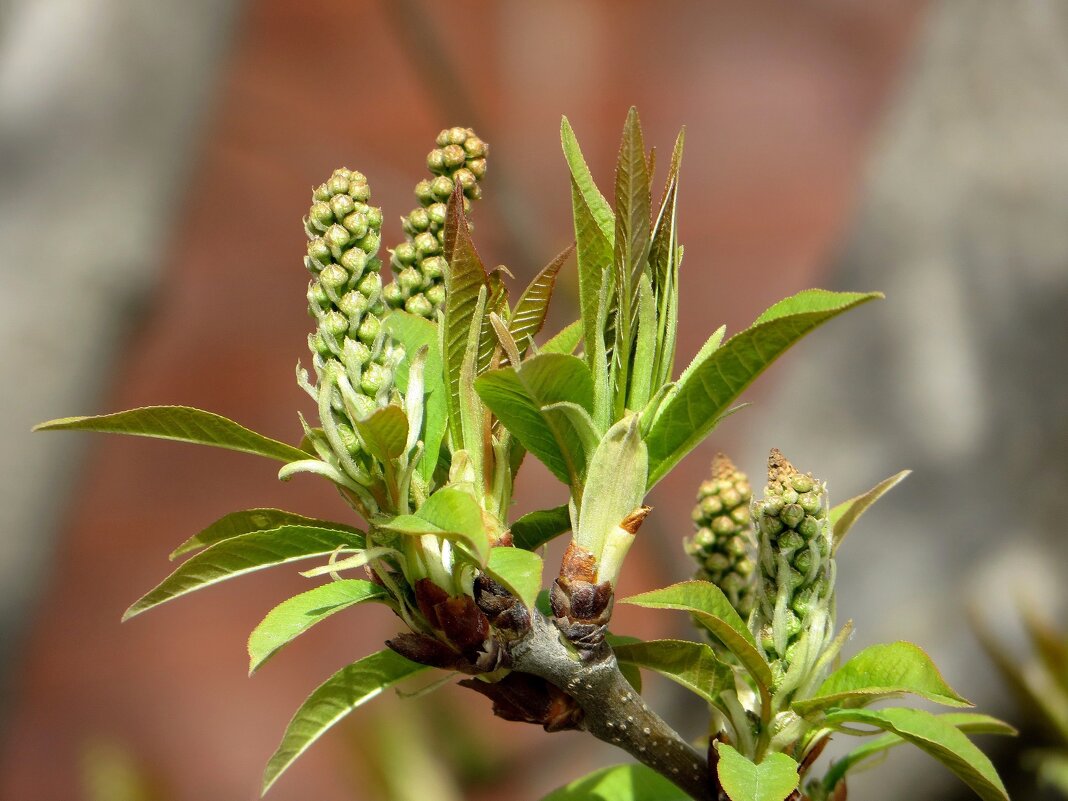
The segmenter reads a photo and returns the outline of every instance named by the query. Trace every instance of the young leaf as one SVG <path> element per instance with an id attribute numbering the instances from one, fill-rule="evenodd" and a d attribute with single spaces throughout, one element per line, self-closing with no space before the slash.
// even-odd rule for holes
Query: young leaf
<path id="1" fill-rule="evenodd" d="M 567 326 L 538 348 L 538 353 L 552 353 L 571 354 L 582 340 L 582 320 L 577 320 Z"/>
<path id="2" fill-rule="evenodd" d="M 966 783 L 985 801 L 1008 801 L 1007 793 L 991 762 L 959 729 L 944 719 L 922 710 L 906 708 L 891 708 L 878 710 L 838 710 L 826 715 L 826 725 L 846 731 L 850 730 L 845 724 L 865 724 L 895 734 L 918 747 L 940 761 Z"/>
<path id="3" fill-rule="evenodd" d="M 604 329 L 597 324 L 598 301 L 606 275 L 613 262 L 614 216 L 607 202 L 595 186 L 568 121 L 564 118 L 561 125 L 561 137 L 564 152 L 571 174 L 573 212 L 578 270 L 580 311 L 587 359 L 592 359 L 598 337 L 604 337 Z"/>
<path id="4" fill-rule="evenodd" d="M 659 390 L 658 386 L 654 387 L 657 338 L 656 301 L 648 274 L 642 274 L 639 279 L 638 306 L 638 326 L 631 377 L 626 408 L 639 412 L 644 409 L 654 391 Z"/>
<path id="5" fill-rule="evenodd" d="M 308 454 L 300 449 L 256 433 L 220 415 L 190 407 L 178 406 L 150 406 L 105 415 L 62 418 L 38 424 L 33 431 L 62 430 L 80 430 L 150 437 L 211 446 L 263 456 L 285 462 L 307 459 Z"/>
<path id="6" fill-rule="evenodd" d="M 825 789 L 831 791 L 837 784 L 851 769 L 864 760 L 906 743 L 904 739 L 896 734 L 886 733 L 870 739 L 833 762 L 822 780 Z M 946 713 L 936 716 L 942 721 L 967 734 L 991 734 L 1013 736 L 1017 734 L 1016 729 L 1000 720 L 983 714 L 963 712 L 965 713 Z"/>
<path id="7" fill-rule="evenodd" d="M 408 419 L 403 409 L 392 404 L 376 409 L 376 410 L 366 418 L 353 421 L 362 440 L 370 453 L 381 462 L 387 463 L 405 453 L 408 435 Z"/>
<path id="8" fill-rule="evenodd" d="M 611 241 L 615 229 L 614 214 L 608 202 L 597 188 L 583 156 L 577 139 L 567 118 L 563 117 L 561 123 L 561 136 L 562 148 L 574 183 L 585 205 L 605 238 Z"/>
<path id="9" fill-rule="evenodd" d="M 633 285 L 636 276 L 645 269 L 650 245 L 650 185 L 642 132 L 636 109 L 632 106 L 628 113 L 617 162 L 615 189 L 615 229 L 613 261 L 617 296 L 616 339 L 615 360 L 619 373 L 618 381 L 619 393 L 616 399 L 616 417 L 620 416 L 624 408 L 631 366 L 632 343 L 631 316 L 634 298 Z"/>
<path id="10" fill-rule="evenodd" d="M 784 801 L 799 785 L 798 764 L 784 753 L 770 753 L 757 765 L 725 743 L 720 743 L 717 747 L 719 758 L 717 769 L 720 784 L 732 801 Z"/>
<path id="11" fill-rule="evenodd" d="M 247 645 L 250 658 L 249 674 L 254 673 L 265 661 L 298 636 L 322 620 L 337 612 L 365 601 L 378 600 L 388 597 L 386 591 L 378 585 L 362 579 L 346 579 L 325 584 L 290 598 L 273 608 L 251 633 Z"/>
<path id="12" fill-rule="evenodd" d="M 547 417 L 541 410 L 544 406 L 563 401 L 575 403 L 588 411 L 592 409 L 593 389 L 589 372 L 582 360 L 572 356 L 557 354 L 541 354 L 525 362 L 518 369 L 511 367 L 490 371 L 475 380 L 475 388 L 482 400 L 524 447 L 542 461 L 563 483 L 574 484 L 581 482 L 585 469 L 585 460 L 581 437 L 564 416 Z"/>
<path id="13" fill-rule="evenodd" d="M 189 593 L 250 572 L 303 559 L 328 555 L 339 548 L 356 550 L 364 547 L 364 536 L 349 529 L 338 529 L 292 524 L 285 524 L 270 530 L 238 535 L 217 543 L 187 560 L 154 589 L 133 604 L 123 615 L 124 621 L 160 604 Z"/>
<path id="14" fill-rule="evenodd" d="M 772 682 L 771 670 L 763 656 L 758 651 L 752 634 L 720 589 L 709 582 L 692 580 L 624 599 L 620 602 L 650 608 L 671 609 L 689 612 L 733 653 L 761 687 L 762 693 L 766 693 Z"/>
<path id="15" fill-rule="evenodd" d="M 658 672 L 695 693 L 714 706 L 719 705 L 719 695 L 724 689 L 733 688 L 734 676 L 732 669 L 718 660 L 710 646 L 704 643 L 679 640 L 656 640 L 622 645 L 612 645 L 618 662 L 631 664 Z"/>
<path id="16" fill-rule="evenodd" d="M 928 655 L 913 643 L 897 642 L 868 647 L 850 659 L 827 678 L 812 698 L 793 702 L 793 709 L 800 714 L 805 715 L 815 710 L 837 707 L 846 708 L 865 706 L 876 700 L 908 693 L 948 706 L 959 707 L 970 706 L 969 702 L 956 693 L 945 681 Z"/>
<path id="17" fill-rule="evenodd" d="M 571 529 L 571 521 L 567 504 L 550 509 L 534 511 L 522 516 L 512 523 L 510 529 L 515 547 L 533 551 L 560 535 Z"/>
<path id="18" fill-rule="evenodd" d="M 475 365 L 474 375 L 478 375 L 488 369 L 499 346 L 499 339 L 491 321 L 491 313 L 504 320 L 509 320 L 510 316 L 508 299 L 509 295 L 502 274 L 507 269 L 502 267 L 490 273 L 487 278 L 487 301 L 480 323 L 477 361 Z"/>
<path id="19" fill-rule="evenodd" d="M 287 727 L 280 745 L 268 762 L 263 779 L 264 795 L 290 765 L 330 728 L 359 706 L 405 679 L 428 668 L 410 661 L 392 651 L 384 650 L 359 660 L 338 672 L 313 692 L 297 711 Z"/>
<path id="20" fill-rule="evenodd" d="M 904 470 L 884 480 L 868 491 L 834 506 L 829 513 L 829 518 L 833 528 L 833 550 L 837 551 L 852 526 L 875 502 L 909 475 L 912 470 Z"/>
<path id="21" fill-rule="evenodd" d="M 430 534 L 467 545 L 481 564 L 485 564 L 490 550 L 490 543 L 483 524 L 482 511 L 477 502 L 469 493 L 458 487 L 446 486 L 429 497 L 425 503 L 412 515 L 400 515 L 381 522 L 380 527 L 397 533 L 420 536 Z"/>
<path id="22" fill-rule="evenodd" d="M 690 797 L 668 780 L 648 767 L 640 764 L 624 764 L 600 769 L 566 785 L 545 796 L 541 801 L 690 801 Z"/>
<path id="23" fill-rule="evenodd" d="M 469 225 L 463 209 L 463 199 L 458 181 L 457 188 L 449 202 L 445 226 L 445 251 L 448 267 L 446 274 L 446 302 L 445 306 L 443 359 L 447 386 L 448 419 L 459 428 L 460 414 L 460 384 L 462 367 L 469 337 L 469 333 L 481 290 L 487 286 L 488 277 L 470 236 Z"/>
<path id="24" fill-rule="evenodd" d="M 646 446 L 640 435 L 637 415 L 631 415 L 617 422 L 603 437 L 591 456 L 579 510 L 578 528 L 575 532 L 574 543 L 600 558 L 599 575 L 611 577 L 613 570 L 612 559 L 603 553 L 607 536 L 629 515 L 641 507 L 644 496 L 648 464 Z M 576 494 L 574 484 L 571 493 Z"/>
<path id="25" fill-rule="evenodd" d="M 347 530 L 358 536 L 358 530 L 340 523 L 310 518 L 290 512 L 268 508 L 260 508 L 233 512 L 216 521 L 202 531 L 186 540 L 168 556 L 172 561 L 178 557 L 239 535 L 270 530 L 288 524 L 295 524 L 314 527 Z"/>
<path id="26" fill-rule="evenodd" d="M 553 291 L 557 274 L 576 248 L 573 243 L 553 259 L 532 281 L 517 301 L 508 325 L 509 332 L 517 344 L 521 354 L 525 353 L 534 337 L 541 329 L 544 323 Z"/>
<path id="27" fill-rule="evenodd" d="M 507 588 L 529 608 L 533 608 L 542 584 L 542 559 L 532 551 L 511 547 L 495 547 L 490 550 L 486 571 L 492 578 Z"/>
<path id="28" fill-rule="evenodd" d="M 664 405 L 649 434 L 650 466 L 649 486 L 653 486 L 706 436 L 743 391 L 780 355 L 810 331 L 847 310 L 882 296 L 878 293 L 837 293 L 818 290 L 808 290 L 777 304 L 763 314 L 752 327 L 734 336 L 700 363 L 695 364 L 687 377 L 679 381 L 675 393 Z"/>
<path id="29" fill-rule="evenodd" d="M 437 326 L 425 319 L 403 311 L 394 311 L 385 318 L 384 325 L 389 334 L 405 347 L 405 357 L 397 368 L 397 384 L 405 393 L 408 388 L 407 378 L 411 358 L 423 348 L 428 348 L 424 372 L 424 386 L 425 400 L 423 434 L 424 449 L 419 471 L 425 482 L 430 481 L 437 463 L 440 446 L 445 434 L 447 418 L 447 390 L 444 376 L 441 352 L 438 342 Z"/>

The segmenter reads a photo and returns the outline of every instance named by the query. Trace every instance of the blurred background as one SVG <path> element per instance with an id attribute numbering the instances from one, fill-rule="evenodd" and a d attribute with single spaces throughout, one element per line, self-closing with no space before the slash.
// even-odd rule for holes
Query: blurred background
<path id="1" fill-rule="evenodd" d="M 293 570 L 276 569 L 208 590 L 119 627 L 121 611 L 169 572 L 167 552 L 229 510 L 269 505 L 327 518 L 347 514 L 334 492 L 310 479 L 278 485 L 272 465 L 238 454 L 123 438 L 27 433 L 35 421 L 166 402 L 209 408 L 281 440 L 299 440 L 294 362 L 306 354 L 302 217 L 313 186 L 342 164 L 367 173 L 394 243 L 438 129 L 469 124 L 492 146 L 484 199 L 475 208 L 476 240 L 488 265 L 507 264 L 520 286 L 571 238 L 567 172 L 558 147 L 559 116 L 569 115 L 600 185 L 607 188 L 627 107 L 639 106 L 648 140 L 666 153 L 680 124 L 688 126 L 679 222 L 685 247 L 680 363 L 722 322 L 736 332 L 775 300 L 806 287 L 885 291 L 888 297 L 816 332 L 748 392 L 750 402 L 660 486 L 622 583 L 624 594 L 684 579 L 692 569 L 681 549 L 696 488 L 715 449 L 727 449 L 759 485 L 767 448 L 778 446 L 843 500 L 906 466 L 915 474 L 866 517 L 839 558 L 839 616 L 858 622 L 849 653 L 880 640 L 911 639 L 930 651 L 958 691 L 1024 728 L 1024 746 L 1044 741 L 989 665 L 967 621 L 971 604 L 1007 644 L 1019 643 L 1018 600 L 1064 624 L 1068 468 L 1068 3 L 1046 0 L 894 0 L 575 2 L 368 0 L 0 0 L 0 611 L 0 798 L 22 801 L 228 801 L 257 798 L 260 772 L 299 701 L 339 667 L 378 647 L 397 627 L 386 609 L 361 609 L 316 627 L 250 681 L 243 641 L 269 607 L 307 585 Z M 311 749 L 271 792 L 275 801 L 530 799 L 622 755 L 578 733 L 552 734 L 494 719 L 485 700 L 450 686 L 416 704 L 389 697 L 360 710 Z M 851 781 L 852 797 L 873 801 L 969 798 L 962 785 L 923 755 L 900 752 L 886 766 Z M 651 701 L 687 735 L 701 734 L 705 712 L 693 697 L 650 676 Z M 620 608 L 615 629 L 642 637 L 684 635 L 684 619 Z M 521 477 L 517 512 L 560 502 L 565 495 L 531 459 Z M 1019 763 L 1021 743 L 984 742 L 1020 799 L 1042 797 Z M 553 325 L 575 317 L 573 273 L 554 302 Z"/>

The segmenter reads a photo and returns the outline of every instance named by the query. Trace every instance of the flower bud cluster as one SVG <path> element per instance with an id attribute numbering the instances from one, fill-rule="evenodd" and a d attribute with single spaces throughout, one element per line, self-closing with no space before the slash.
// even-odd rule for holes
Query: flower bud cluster
<path id="1" fill-rule="evenodd" d="M 781 678 L 795 661 L 812 662 L 832 628 L 834 565 L 825 486 L 810 475 L 799 473 L 778 450 L 773 450 L 769 459 L 768 483 L 762 500 L 752 502 L 751 514 L 758 530 L 760 590 L 752 625 L 758 640 L 777 678 Z"/>
<path id="2" fill-rule="evenodd" d="M 335 170 L 327 181 L 314 190 L 312 204 L 304 223 L 309 240 L 305 264 L 312 276 L 308 291 L 309 314 L 317 321 L 317 328 L 308 338 L 320 392 L 327 388 L 333 420 L 323 420 L 323 427 L 336 433 L 331 442 L 341 442 L 347 454 L 338 454 L 344 462 L 361 454 L 362 448 L 353 423 L 388 402 L 393 385 L 394 370 L 404 351 L 385 334 L 381 321 L 388 310 L 382 299 L 381 263 L 377 255 L 381 242 L 382 209 L 369 205 L 370 189 L 363 174 L 343 168 Z"/>
<path id="3" fill-rule="evenodd" d="M 393 249 L 391 263 L 394 279 L 384 290 L 384 299 L 391 308 L 401 308 L 411 313 L 432 319 L 445 302 L 445 275 L 447 264 L 444 255 L 444 231 L 447 203 L 457 183 L 463 188 L 465 210 L 471 201 L 481 197 L 480 180 L 485 176 L 488 147 L 470 128 L 455 127 L 441 131 L 436 140 L 437 147 L 427 156 L 427 165 L 434 178 L 421 180 L 414 190 L 420 205 L 401 220 L 407 240 Z"/>
<path id="4" fill-rule="evenodd" d="M 698 564 L 697 578 L 711 582 L 721 589 L 743 620 L 748 619 L 754 603 L 755 564 L 754 559 L 755 543 L 750 520 L 751 487 L 747 478 L 724 453 L 718 453 L 712 462 L 711 477 L 700 485 L 697 504 L 692 515 L 696 529 L 695 535 L 684 543 L 686 551 Z"/>

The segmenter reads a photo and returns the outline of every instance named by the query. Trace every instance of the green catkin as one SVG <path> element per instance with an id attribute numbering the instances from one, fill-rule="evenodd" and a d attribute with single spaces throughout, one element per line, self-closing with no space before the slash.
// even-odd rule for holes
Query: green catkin
<path id="1" fill-rule="evenodd" d="M 389 401 L 393 387 L 394 370 L 404 351 L 385 335 L 381 322 L 388 310 L 382 298 L 381 260 L 377 257 L 381 239 L 382 211 L 370 204 L 370 187 L 361 173 L 343 168 L 335 170 L 327 181 L 315 189 L 305 226 L 309 240 L 305 264 L 312 277 L 308 290 L 309 313 L 318 323 L 309 340 L 318 387 L 311 392 L 319 403 L 321 423 L 341 466 L 356 480 L 363 478 L 368 459 L 353 424 Z"/>
<path id="2" fill-rule="evenodd" d="M 485 176 L 488 147 L 470 128 L 454 127 L 441 131 L 436 140 L 437 147 L 427 156 L 427 165 L 434 178 L 421 180 L 414 189 L 420 205 L 401 220 L 406 239 L 392 251 L 391 264 L 394 280 L 384 288 L 383 297 L 390 308 L 400 308 L 431 320 L 444 305 L 446 261 L 444 257 L 444 227 L 447 203 L 458 181 L 463 188 L 466 210 L 470 201 L 481 197 L 480 180 Z"/>
<path id="3" fill-rule="evenodd" d="M 748 479 L 724 453 L 718 453 L 713 459 L 710 478 L 701 484 L 693 516 L 696 533 L 684 543 L 686 551 L 698 564 L 697 578 L 711 582 L 721 589 L 743 620 L 747 620 L 754 604 L 755 563 L 753 559 L 755 543 L 750 520 L 750 504 L 752 493 Z"/>
<path id="4" fill-rule="evenodd" d="M 751 512 L 758 538 L 759 591 L 751 626 L 778 682 L 783 679 L 795 661 L 802 660 L 801 672 L 807 671 L 833 626 L 833 600 L 834 566 L 826 487 L 809 474 L 801 474 L 778 450 L 773 449 L 769 458 L 768 481 L 763 498 L 752 502 Z"/>

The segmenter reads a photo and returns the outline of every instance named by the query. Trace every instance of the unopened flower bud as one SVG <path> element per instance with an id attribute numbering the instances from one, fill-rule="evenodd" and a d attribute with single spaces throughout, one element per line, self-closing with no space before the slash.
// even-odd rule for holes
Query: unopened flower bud
<path id="1" fill-rule="evenodd" d="M 720 587 L 743 619 L 747 618 L 754 604 L 752 578 L 754 570 L 752 553 L 755 549 L 749 519 L 750 485 L 744 473 L 740 472 L 726 455 L 720 453 L 713 459 L 711 479 L 700 484 L 697 502 L 692 514 L 697 533 L 685 543 L 687 551 L 699 564 L 697 578 L 709 581 Z"/>

